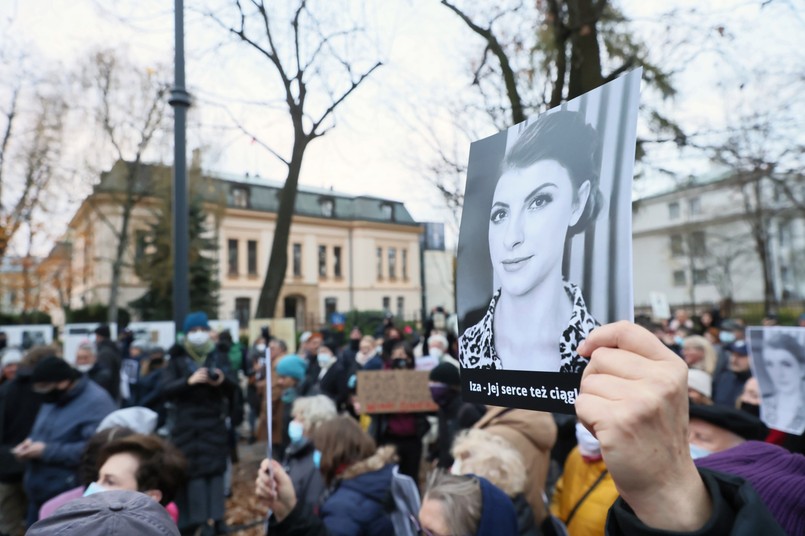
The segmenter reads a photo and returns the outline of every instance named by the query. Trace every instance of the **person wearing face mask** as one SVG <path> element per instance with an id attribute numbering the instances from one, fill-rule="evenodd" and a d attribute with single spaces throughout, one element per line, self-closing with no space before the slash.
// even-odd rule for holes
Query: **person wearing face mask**
<path id="1" fill-rule="evenodd" d="M 453 359 L 447 352 L 448 344 L 447 338 L 440 333 L 433 333 L 427 340 L 428 355 L 424 355 L 416 359 L 416 370 L 431 370 L 439 364 L 446 360 L 452 361 L 457 368 L 459 363 Z"/>
<path id="2" fill-rule="evenodd" d="M 311 435 L 322 423 L 337 417 L 336 407 L 331 399 L 323 394 L 314 396 L 298 398 L 293 404 L 292 415 L 293 419 L 288 426 L 288 433 L 291 443 L 284 453 L 283 466 L 291 479 L 298 500 L 304 505 L 310 508 L 316 508 L 325 491 L 325 484 L 319 469 L 314 462 L 315 447 L 310 439 Z"/>
<path id="3" fill-rule="evenodd" d="M 459 369 L 452 364 L 446 362 L 438 365 L 432 369 L 429 375 L 429 387 L 433 400 L 439 406 L 437 418 L 438 434 L 434 449 L 431 453 L 431 459 L 436 462 L 437 467 L 445 469 L 450 468 L 454 461 L 451 453 L 451 449 L 455 436 L 459 429 L 459 414 L 462 404 Z"/>
<path id="4" fill-rule="evenodd" d="M 43 402 L 29 436 L 15 447 L 12 452 L 16 458 L 26 464 L 24 484 L 29 503 L 27 519 L 29 526 L 36 521 L 40 507 L 49 499 L 76 486 L 76 473 L 85 444 L 92 435 L 103 418 L 116 409 L 115 403 L 107 392 L 60 358 L 51 355 L 42 359 L 34 368 L 31 377 L 34 391 L 39 393 Z"/>
<path id="5" fill-rule="evenodd" d="M 114 372 L 109 366 L 100 363 L 97 359 L 96 350 L 93 344 L 87 341 L 79 345 L 76 355 L 75 362 L 75 368 L 80 372 L 87 375 L 90 379 L 103 388 L 114 398 L 115 393 L 119 391 L 119 386 L 120 378 L 113 376 Z"/>
<path id="6" fill-rule="evenodd" d="M 570 534 L 577 535 L 592 535 L 603 534 L 608 511 L 618 496 L 618 491 L 602 457 L 600 443 L 581 423 L 576 423 L 577 446 L 571 451 L 566 460 L 563 473 L 557 483 L 551 503 L 551 513 L 565 524 Z"/>
<path id="7" fill-rule="evenodd" d="M 219 532 L 224 531 L 224 477 L 230 452 L 226 424 L 230 401 L 237 384 L 228 356 L 217 350 L 210 337 L 210 328 L 206 313 L 193 311 L 186 318 L 184 324 L 185 340 L 183 346 L 175 345 L 169 351 L 171 358 L 162 373 L 160 392 L 168 404 L 167 426 L 172 443 L 180 449 L 188 461 L 187 482 L 176 498 L 180 513 L 179 528 L 184 533 L 191 533 L 200 528 L 207 530 L 211 520 Z"/>
<path id="8" fill-rule="evenodd" d="M 691 456 L 694 460 L 705 457 L 711 454 L 729 449 L 750 440 L 763 440 L 769 431 L 758 418 L 735 408 L 715 405 L 710 406 L 695 404 L 690 404 L 689 410 L 690 418 L 688 431 Z"/>
<path id="9" fill-rule="evenodd" d="M 317 358 L 317 362 L 320 369 L 318 379 L 318 391 L 323 394 L 331 398 L 336 405 L 339 412 L 343 411 L 346 407 L 349 397 L 349 389 L 347 384 L 349 376 L 349 370 L 343 360 L 335 355 L 333 348 L 327 345 L 321 345 L 318 351 Z"/>
<path id="10" fill-rule="evenodd" d="M 729 358 L 728 368 L 720 373 L 714 380 L 713 385 L 713 403 L 731 407 L 735 407 L 736 403 L 742 392 L 746 382 L 752 375 L 750 368 L 748 353 L 748 346 L 745 341 L 736 341 L 728 346 Z"/>
<path id="11" fill-rule="evenodd" d="M 359 349 L 355 356 L 355 370 L 378 370 L 382 369 L 382 359 L 380 355 L 379 348 L 374 337 L 367 335 L 361 338 L 359 345 Z"/>

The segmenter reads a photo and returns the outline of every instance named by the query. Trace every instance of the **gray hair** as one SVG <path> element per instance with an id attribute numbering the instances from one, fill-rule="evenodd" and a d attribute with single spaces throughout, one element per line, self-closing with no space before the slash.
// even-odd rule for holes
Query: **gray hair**
<path id="1" fill-rule="evenodd" d="M 488 480 L 503 491 L 510 497 L 514 497 L 524 491 L 526 480 L 526 470 L 521 455 L 508 440 L 486 430 L 478 429 L 470 429 L 459 434 L 454 441 L 452 451 L 453 458 L 461 460 L 461 471 L 465 474 L 475 474 Z"/>
<path id="2" fill-rule="evenodd" d="M 436 343 L 440 343 L 446 351 L 449 345 L 446 337 L 440 333 L 434 333 L 428 338 L 427 343 L 430 346 Z"/>
<path id="3" fill-rule="evenodd" d="M 467 476 L 459 476 L 435 470 L 428 479 L 424 500 L 435 500 L 441 503 L 445 522 L 450 534 L 475 534 L 480 523 L 482 504 L 482 495 L 480 485 L 477 479 Z"/>
<path id="4" fill-rule="evenodd" d="M 327 395 L 314 395 L 316 396 L 303 397 L 299 398 L 293 403 L 292 416 L 303 421 L 305 430 L 308 434 L 314 430 L 321 423 L 332 419 L 337 416 L 337 411 L 334 402 Z"/>
<path id="5" fill-rule="evenodd" d="M 287 352 L 288 348 L 287 344 L 284 340 L 276 338 L 269 342 L 274 342 L 280 349 L 283 352 Z"/>
<path id="6" fill-rule="evenodd" d="M 96 355 L 97 351 L 96 350 L 96 346 L 92 343 L 88 342 L 84 342 L 79 345 L 76 351 L 76 353 L 79 351 L 87 351 L 94 355 Z"/>

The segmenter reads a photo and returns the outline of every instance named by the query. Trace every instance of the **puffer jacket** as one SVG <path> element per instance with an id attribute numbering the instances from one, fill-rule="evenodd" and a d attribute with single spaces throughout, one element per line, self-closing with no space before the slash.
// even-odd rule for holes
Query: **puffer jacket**
<path id="1" fill-rule="evenodd" d="M 390 492 L 394 457 L 394 447 L 381 447 L 374 455 L 349 467 L 341 476 L 330 496 L 325 500 L 320 509 L 320 516 L 329 533 L 334 536 L 384 536 L 394 534 L 392 523 L 389 512 L 393 505 Z"/>
<path id="2" fill-rule="evenodd" d="M 316 467 L 313 461 L 314 445 L 305 438 L 298 443 L 291 443 L 285 453 L 283 464 L 286 471 L 291 479 L 298 501 L 304 506 L 316 508 L 325 491 L 325 484 L 320 472 Z"/>
<path id="3" fill-rule="evenodd" d="M 539 525 L 548 515 L 542 498 L 550 460 L 550 453 L 557 436 L 557 427 L 551 414 L 526 410 L 488 406 L 488 410 L 472 428 L 482 429 L 508 440 L 522 456 L 527 475 L 527 486 L 524 493 L 533 510 L 536 521 Z"/>
<path id="4" fill-rule="evenodd" d="M 189 385 L 186 381 L 200 367 L 180 346 L 174 346 L 171 350 L 172 357 L 162 372 L 160 392 L 166 401 L 170 403 L 167 421 L 171 441 L 181 450 L 187 460 L 188 478 L 194 478 L 219 475 L 225 472 L 229 454 L 228 435 L 226 425 L 226 418 L 229 413 L 229 400 L 236 386 L 227 356 L 213 350 L 205 363 L 221 370 L 224 374 L 224 382 L 220 385 L 201 384 Z"/>

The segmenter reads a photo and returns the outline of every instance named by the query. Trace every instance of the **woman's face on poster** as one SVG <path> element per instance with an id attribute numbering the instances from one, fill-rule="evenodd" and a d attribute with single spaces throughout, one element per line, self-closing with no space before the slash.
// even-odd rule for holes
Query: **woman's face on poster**
<path id="1" fill-rule="evenodd" d="M 802 382 L 803 374 L 802 367 L 796 358 L 788 351 L 784 349 L 766 347 L 763 352 L 763 358 L 766 369 L 774 385 L 776 391 L 783 394 L 794 394 L 799 393 L 800 386 Z"/>
<path id="2" fill-rule="evenodd" d="M 579 220 L 589 195 L 590 183 L 584 182 L 576 193 L 567 169 L 554 160 L 541 160 L 525 168 L 508 170 L 500 177 L 493 196 L 488 235 L 490 255 L 494 270 L 502 289 L 509 294 L 518 296 L 526 294 L 545 280 L 547 276 L 556 270 L 560 270 L 568 229 Z"/>

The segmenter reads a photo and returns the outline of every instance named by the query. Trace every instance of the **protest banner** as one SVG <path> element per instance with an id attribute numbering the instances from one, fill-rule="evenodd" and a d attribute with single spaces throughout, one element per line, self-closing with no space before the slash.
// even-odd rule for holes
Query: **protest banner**
<path id="1" fill-rule="evenodd" d="M 132 331 L 134 340 L 144 343 L 149 346 L 159 346 L 166 350 L 170 348 L 176 341 L 175 332 L 175 324 L 171 321 L 160 321 L 146 322 L 132 322 L 127 325 L 128 329 Z"/>
<path id="2" fill-rule="evenodd" d="M 805 327 L 790 327 L 768 326 L 768 327 L 747 327 L 747 337 L 749 344 L 750 367 L 757 380 L 761 395 L 760 418 L 770 428 L 798 436 L 805 432 Z"/>
<path id="3" fill-rule="evenodd" d="M 5 333 L 7 338 L 7 346 L 19 347 L 26 350 L 34 346 L 48 345 L 53 342 L 53 326 L 48 324 L 38 324 L 34 325 L 12 325 L 0 326 L 0 332 Z"/>
<path id="4" fill-rule="evenodd" d="M 86 342 L 95 343 L 95 329 L 102 325 L 101 323 L 76 323 L 74 324 L 65 324 L 63 334 L 63 355 L 65 360 L 71 364 L 75 363 L 77 349 L 82 343 Z M 109 324 L 111 340 L 117 341 L 117 323 Z"/>
<path id="5" fill-rule="evenodd" d="M 360 403 L 361 412 L 367 414 L 432 412 L 437 410 L 438 406 L 433 402 L 429 388 L 428 377 L 429 371 L 401 370 L 378 370 L 376 371 L 358 371 L 357 376 L 357 397 Z"/>
<path id="6" fill-rule="evenodd" d="M 295 353 L 296 343 L 295 319 L 291 318 L 271 318 L 269 319 L 254 319 L 249 322 L 249 344 L 253 345 L 255 340 L 260 336 L 262 327 L 267 326 L 271 336 L 284 341 L 286 344 L 290 353 Z"/>
<path id="7" fill-rule="evenodd" d="M 494 405 L 573 414 L 581 374 L 588 360 L 576 353 L 577 346 L 598 324 L 633 318 L 631 235 L 631 195 L 641 68 L 619 78 L 543 114 L 471 145 L 458 249 L 457 284 L 461 378 L 465 400 Z"/>

